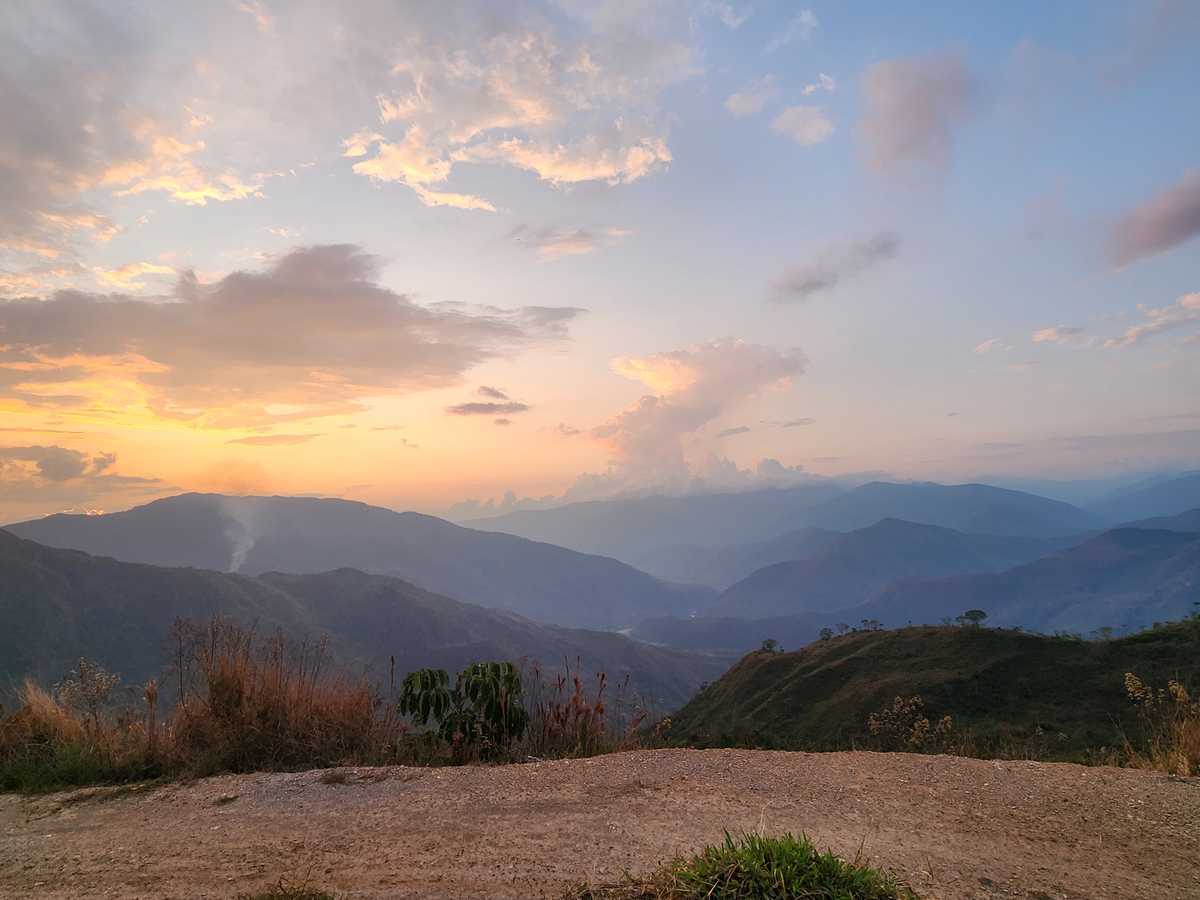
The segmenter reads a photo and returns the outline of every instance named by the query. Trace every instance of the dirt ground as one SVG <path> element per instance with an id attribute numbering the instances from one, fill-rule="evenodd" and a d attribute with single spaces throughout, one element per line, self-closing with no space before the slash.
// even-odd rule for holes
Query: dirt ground
<path id="1" fill-rule="evenodd" d="M 1076 898 L 1080 900 L 1200 898 L 1200 780 L 1108 768 L 896 754 L 668 750 L 490 768 L 358 769 L 220 777 L 144 790 L 91 790 L 33 798 L 0 796 L 0 897 L 230 898 L 289 876 L 346 897 L 559 897 L 572 882 L 618 880 L 624 871 L 647 872 L 672 856 L 721 839 L 725 829 L 804 832 L 845 857 L 863 856 L 905 878 L 923 898 Z"/>

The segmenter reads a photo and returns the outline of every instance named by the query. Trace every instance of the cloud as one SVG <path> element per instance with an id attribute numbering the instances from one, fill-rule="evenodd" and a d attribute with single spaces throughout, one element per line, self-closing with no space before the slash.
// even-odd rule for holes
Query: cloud
<path id="1" fill-rule="evenodd" d="M 513 423 L 509 418 L 496 418 L 493 424 L 497 426 L 509 426 Z"/>
<path id="2" fill-rule="evenodd" d="M 753 14 L 753 7 L 749 5 L 739 6 L 730 3 L 707 0 L 700 7 L 698 11 L 700 15 L 716 17 L 726 27 L 732 30 L 738 30 Z"/>
<path id="3" fill-rule="evenodd" d="M 789 428 L 805 426 L 815 423 L 815 418 L 805 417 L 785 421 L 780 424 L 780 428 Z"/>
<path id="4" fill-rule="evenodd" d="M 477 389 L 477 393 L 482 396 L 490 398 L 494 400 L 509 400 L 508 396 L 503 390 L 490 386 L 483 385 Z"/>
<path id="5" fill-rule="evenodd" d="M 819 26 L 818 19 L 811 9 L 802 9 L 775 35 L 768 41 L 764 52 L 773 53 L 796 40 L 807 40 Z"/>
<path id="6" fill-rule="evenodd" d="M 893 258 L 898 254 L 901 244 L 900 236 L 892 232 L 881 232 L 868 239 L 829 248 L 814 260 L 791 269 L 774 283 L 774 292 L 779 299 L 803 301 L 863 274 L 879 264 Z"/>
<path id="7" fill-rule="evenodd" d="M 805 96 L 810 96 L 820 91 L 831 93 L 836 92 L 836 81 L 833 77 L 829 76 L 824 73 L 819 73 L 817 81 L 806 85 L 802 89 L 801 93 Z"/>
<path id="8" fill-rule="evenodd" d="M 144 275 L 175 275 L 175 270 L 168 266 L 164 266 L 148 262 L 138 262 L 111 269 L 101 267 L 97 267 L 95 271 L 99 279 L 107 285 L 123 291 L 140 291 L 146 287 L 145 283 L 141 280 Z"/>
<path id="9" fill-rule="evenodd" d="M 807 361 L 800 350 L 774 348 L 726 338 L 685 349 L 643 357 L 616 359 L 612 365 L 615 372 L 645 384 L 651 392 L 607 422 L 593 429 L 591 435 L 609 448 L 613 461 L 609 472 L 600 476 L 584 476 L 578 488 L 586 491 L 627 489 L 637 486 L 667 487 L 688 481 L 692 474 L 685 456 L 683 440 L 768 387 L 784 383 L 803 372 Z"/>
<path id="10" fill-rule="evenodd" d="M 569 425 L 565 423 L 560 423 L 556 426 L 555 430 L 558 434 L 564 437 L 573 437 L 583 433 L 581 429 Z"/>
<path id="11" fill-rule="evenodd" d="M 1158 334 L 1200 323 L 1200 292 L 1185 294 L 1169 306 L 1156 308 L 1139 305 L 1139 309 L 1146 318 L 1145 322 L 1129 328 L 1121 336 L 1105 341 L 1105 348 L 1123 348 L 1136 345 Z"/>
<path id="12" fill-rule="evenodd" d="M 744 89 L 729 96 L 725 101 L 724 106 L 732 115 L 739 118 L 759 114 L 768 103 L 778 95 L 779 89 L 776 76 L 772 74 L 767 74 L 753 82 Z"/>
<path id="13" fill-rule="evenodd" d="M 1043 343 L 1066 344 L 1085 332 L 1085 328 L 1074 326 L 1051 326 L 1034 331 L 1031 337 L 1033 343 Z"/>
<path id="14" fill-rule="evenodd" d="M 818 144 L 830 138 L 836 129 L 820 106 L 791 106 L 782 111 L 772 122 L 771 130 L 787 136 L 802 146 L 810 146 Z"/>
<path id="15" fill-rule="evenodd" d="M 618 243 L 631 234 L 629 230 L 616 227 L 588 228 L 546 228 L 536 229 L 522 223 L 511 230 L 508 236 L 515 243 L 533 249 L 544 259 L 556 259 L 566 256 L 585 255 Z"/>
<path id="16" fill-rule="evenodd" d="M 994 352 L 1001 352 L 1011 350 L 1012 346 L 1008 344 L 1000 337 L 994 337 L 981 342 L 974 347 L 973 352 L 978 355 L 985 355 Z"/>
<path id="17" fill-rule="evenodd" d="M 517 401 L 507 402 L 468 402 L 451 406 L 446 408 L 447 413 L 455 416 L 502 415 L 510 415 L 525 412 L 531 409 L 530 405 Z"/>
<path id="18" fill-rule="evenodd" d="M 870 165 L 877 171 L 889 174 L 912 163 L 941 169 L 948 164 L 956 130 L 977 112 L 980 102 L 980 87 L 960 56 L 947 53 L 882 61 L 869 67 L 863 81 L 865 111 L 860 130 Z"/>
<path id="19" fill-rule="evenodd" d="M 751 428 L 747 426 L 738 426 L 725 429 L 719 432 L 716 436 L 717 439 L 721 439 L 752 432 Z"/>
<path id="20" fill-rule="evenodd" d="M 0 301 L 0 330 L 5 336 L 0 353 L 0 396 L 30 404 L 47 402 L 49 385 L 65 396 L 87 394 L 72 401 L 126 413 L 137 401 L 158 416 L 216 427 L 245 427 L 362 410 L 366 397 L 401 394 L 458 384 L 468 370 L 487 359 L 511 355 L 536 344 L 562 339 L 581 309 L 561 307 L 473 307 L 458 303 L 418 304 L 378 283 L 380 260 L 354 245 L 328 245 L 294 249 L 259 272 L 235 272 L 207 285 L 186 272 L 168 297 L 145 299 L 62 290 L 47 298 Z"/>
<path id="21" fill-rule="evenodd" d="M 284 434 L 258 435 L 229 440 L 225 443 L 255 446 L 289 446 L 301 444 L 323 435 L 319 433 L 306 433 L 302 434 Z"/>
<path id="22" fill-rule="evenodd" d="M 404 184 L 426 205 L 490 211 L 496 209 L 492 199 L 443 189 L 461 163 L 481 163 L 515 167 L 557 187 L 589 181 L 625 185 L 647 176 L 672 161 L 656 97 L 667 86 L 690 77 L 696 70 L 690 49 L 655 30 L 656 17 L 624 18 L 619 25 L 603 25 L 585 10 L 563 9 L 584 19 L 555 29 L 546 19 L 515 9 L 475 17 L 454 15 L 416 27 L 391 52 L 398 59 L 377 98 L 377 123 L 346 138 L 344 152 L 356 173 L 376 180 Z"/>
<path id="23" fill-rule="evenodd" d="M 1163 253 L 1200 235 L 1200 169 L 1188 171 L 1181 180 L 1139 204 L 1117 221 L 1110 233 L 1107 246 L 1107 258 L 1114 266 L 1123 266 L 1142 258 Z"/>
<path id="24" fill-rule="evenodd" d="M 160 494 L 171 487 L 158 479 L 114 474 L 110 471 L 117 461 L 116 454 L 104 452 L 90 453 L 54 445 L 0 446 L 0 508 L 9 520 L 61 510 L 65 507 L 84 509 L 94 507 L 100 499 L 118 496 L 126 498 Z"/>

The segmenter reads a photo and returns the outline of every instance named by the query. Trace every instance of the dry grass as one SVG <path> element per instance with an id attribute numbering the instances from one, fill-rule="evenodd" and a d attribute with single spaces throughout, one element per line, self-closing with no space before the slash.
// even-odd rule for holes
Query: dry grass
<path id="1" fill-rule="evenodd" d="M 1126 763 L 1132 767 L 1152 769 L 1182 776 L 1200 775 L 1200 698 L 1193 699 L 1186 688 L 1177 680 L 1169 680 L 1165 688 L 1156 689 L 1146 684 L 1133 673 L 1125 673 L 1126 693 L 1137 708 L 1144 746 L 1139 749 L 1126 741 Z"/>
<path id="2" fill-rule="evenodd" d="M 175 694 L 175 703 L 164 718 L 159 715 L 159 685 L 152 681 L 138 690 L 117 691 L 118 678 L 85 660 L 52 691 L 27 682 L 17 712 L 0 719 L 0 790 L 41 791 L 73 786 L 236 772 L 311 769 L 343 766 L 432 765 L 483 761 L 442 739 L 436 732 L 414 730 L 397 712 L 396 698 L 364 678 L 350 678 L 332 665 L 324 642 L 288 642 L 279 634 L 259 638 L 254 630 L 217 618 L 202 626 L 177 622 L 172 639 L 172 673 L 165 686 Z M 549 674 L 531 664 L 522 677 L 522 699 L 529 716 L 529 728 L 495 762 L 577 757 L 645 746 L 640 728 L 646 715 L 624 682 L 612 693 L 602 672 L 589 683 L 574 669 Z M 325 783 L 344 783 L 346 775 L 334 772 Z"/>

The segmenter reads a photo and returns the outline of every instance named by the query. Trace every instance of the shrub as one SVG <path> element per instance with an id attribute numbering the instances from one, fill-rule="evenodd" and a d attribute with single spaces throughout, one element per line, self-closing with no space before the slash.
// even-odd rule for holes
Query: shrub
<path id="1" fill-rule="evenodd" d="M 692 857 L 677 859 L 649 878 L 607 887 L 585 887 L 570 895 L 578 900 L 697 900 L 815 900 L 909 900 L 915 896 L 891 875 L 861 864 L 858 860 L 849 863 L 829 852 L 820 853 L 807 837 L 788 834 L 773 838 L 751 832 L 736 840 L 727 832 L 723 844 L 707 847 Z"/>
<path id="2" fill-rule="evenodd" d="M 953 720 L 948 714 L 932 725 L 928 717 L 924 715 L 924 701 L 918 694 L 907 698 L 897 696 L 892 703 L 869 715 L 867 721 L 868 731 L 880 749 L 892 751 L 927 752 L 941 752 L 948 748 L 953 734 Z"/>
<path id="3" fill-rule="evenodd" d="M 446 671 L 438 669 L 424 669 L 410 673 L 403 681 L 398 706 L 399 714 L 412 716 L 416 724 L 425 725 L 432 719 L 437 723 L 439 736 L 450 745 L 455 758 L 461 761 L 477 758 L 495 760 L 507 753 L 513 742 L 524 734 L 529 718 L 523 705 L 520 673 L 511 662 L 475 663 L 460 672 L 452 688 Z"/>

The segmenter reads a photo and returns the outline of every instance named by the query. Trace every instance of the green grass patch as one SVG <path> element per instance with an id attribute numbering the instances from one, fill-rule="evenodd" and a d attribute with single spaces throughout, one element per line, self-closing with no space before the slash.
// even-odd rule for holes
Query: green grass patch
<path id="1" fill-rule="evenodd" d="M 752 833 L 736 838 L 726 832 L 724 843 L 706 847 L 693 857 L 677 859 L 649 878 L 610 886 L 587 886 L 569 895 L 570 900 L 746 900 L 915 900 L 915 895 L 890 874 L 855 862 L 848 862 L 830 852 L 820 852 L 806 836 L 785 835 L 770 837 Z"/>

